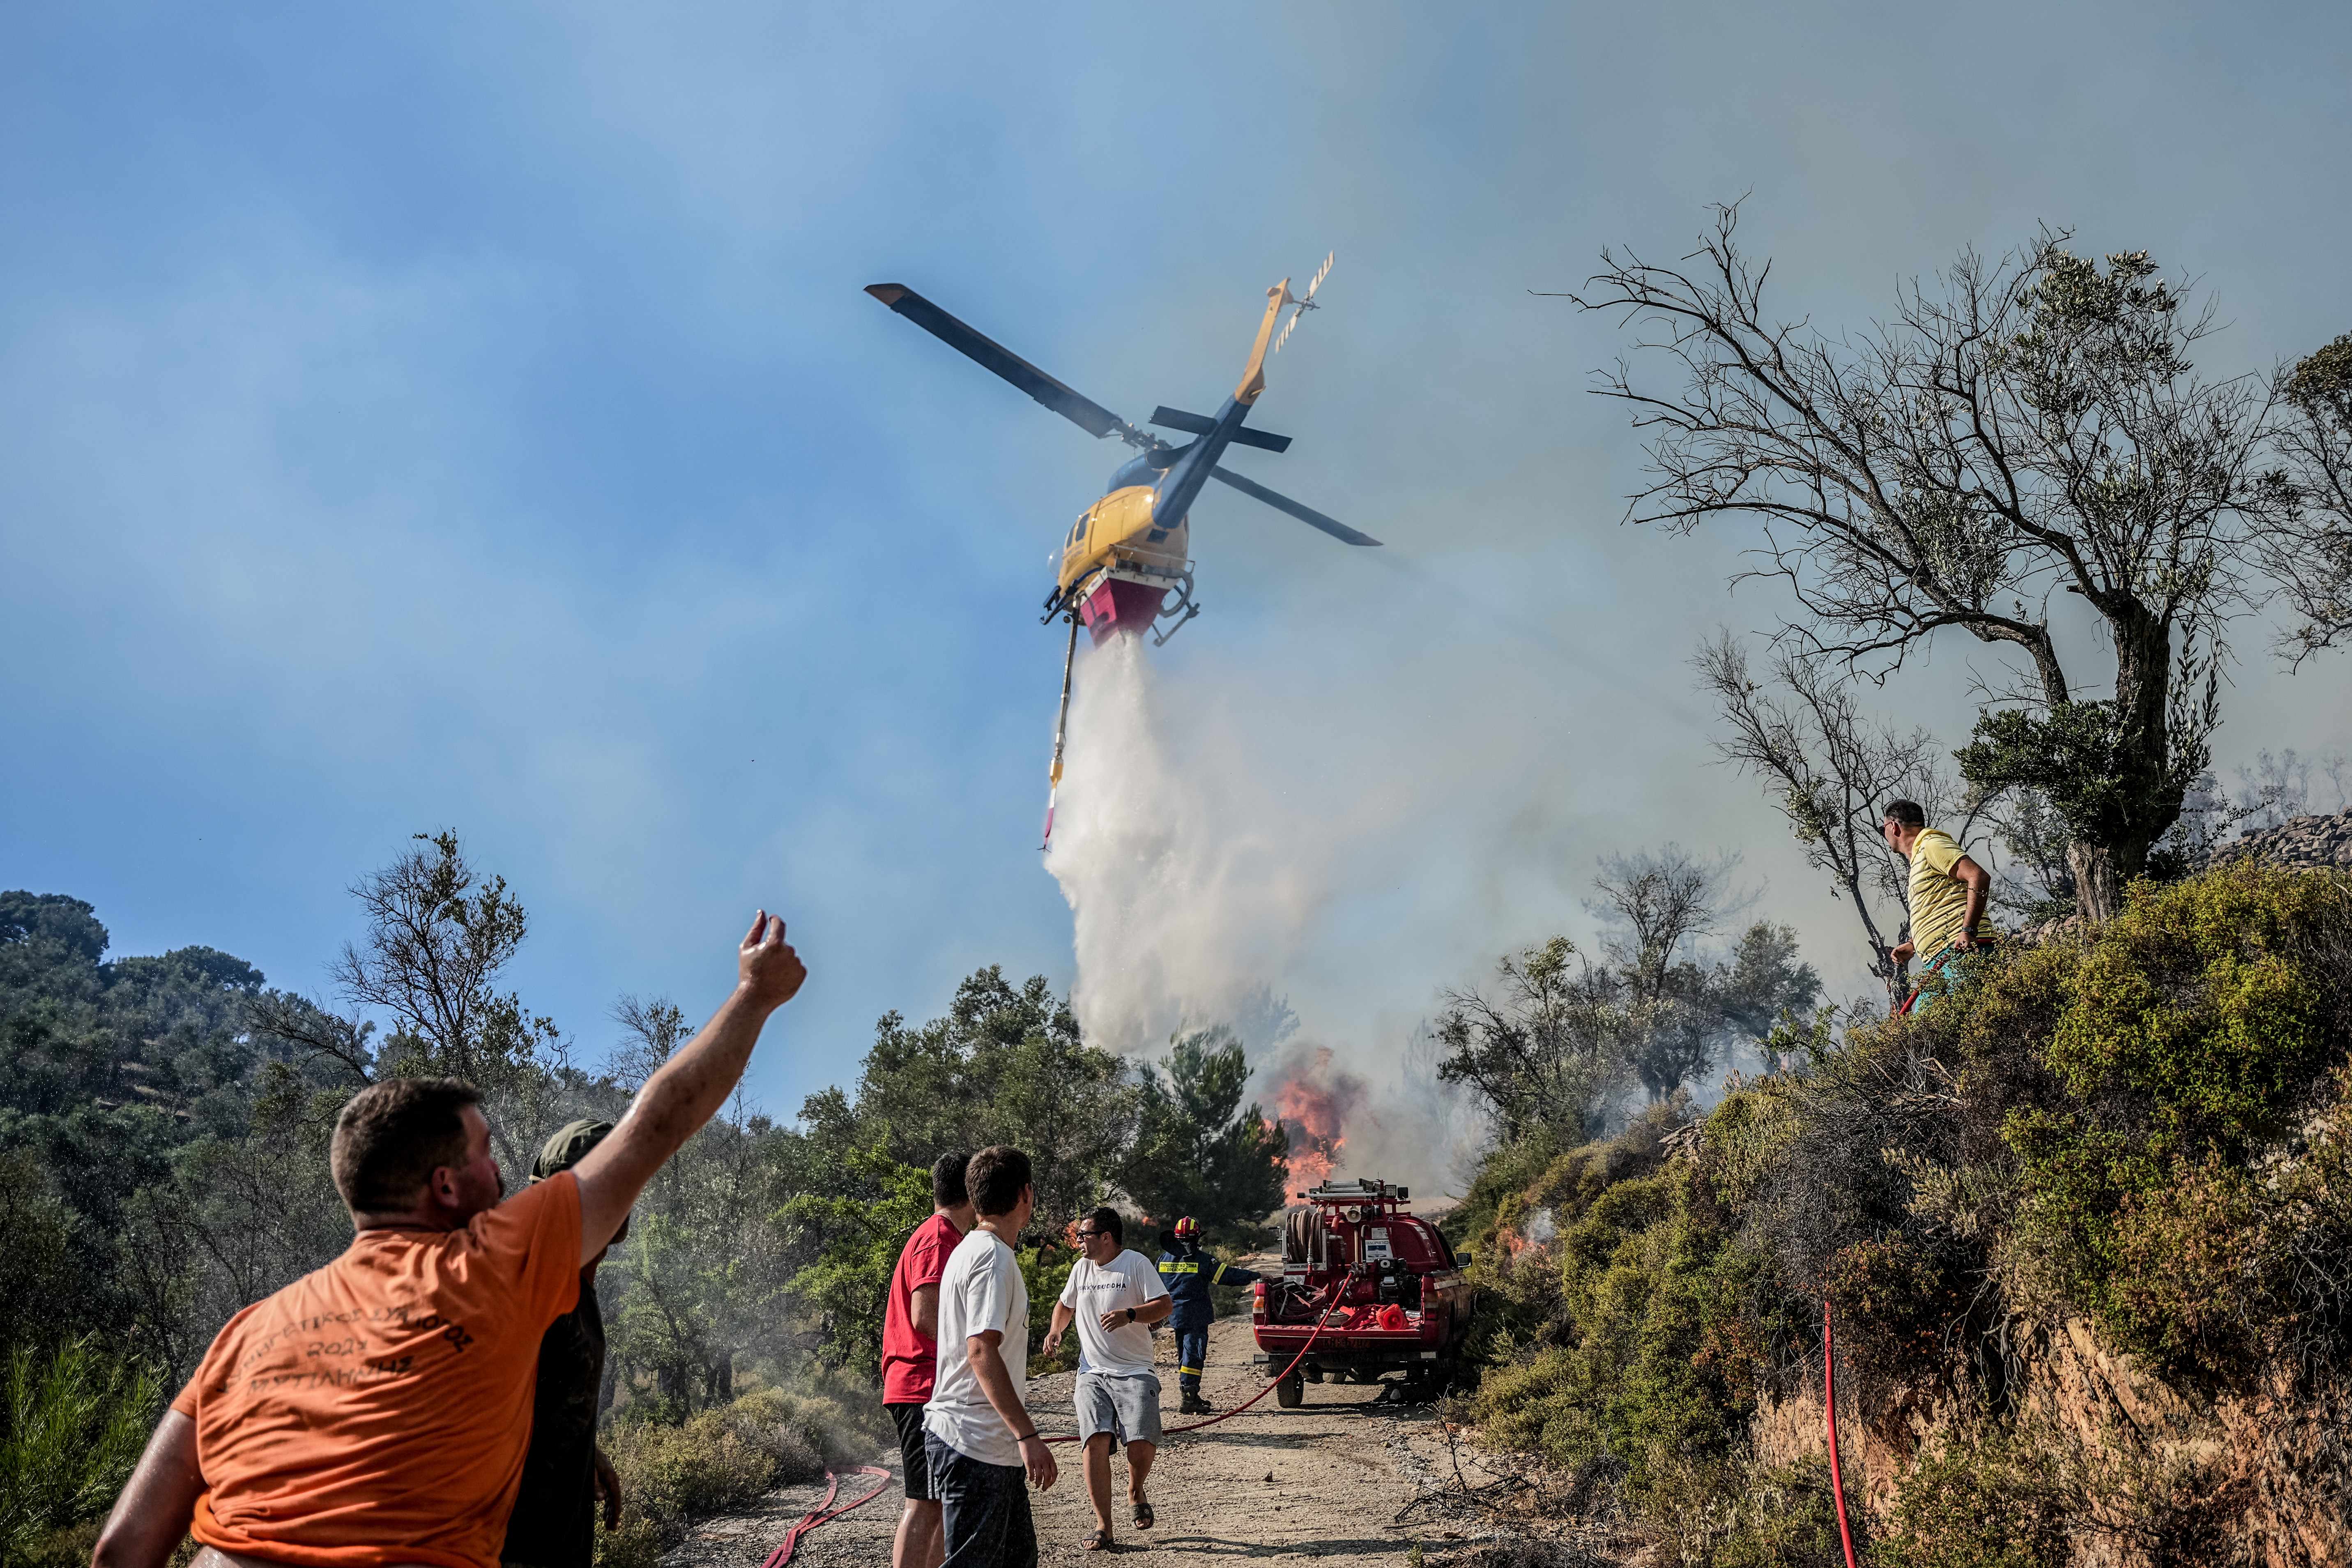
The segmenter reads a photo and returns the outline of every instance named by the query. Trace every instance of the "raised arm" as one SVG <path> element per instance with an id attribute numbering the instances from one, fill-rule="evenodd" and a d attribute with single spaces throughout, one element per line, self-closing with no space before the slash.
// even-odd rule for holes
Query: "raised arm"
<path id="1" fill-rule="evenodd" d="M 793 948 L 784 942 L 785 923 L 761 911 L 739 949 L 739 984 L 698 1033 L 651 1076 L 614 1130 L 575 1168 L 582 1208 L 582 1261 L 584 1266 L 606 1247 L 654 1173 L 713 1116 L 735 1089 L 768 1016 L 795 994 L 807 973 Z"/>
<path id="2" fill-rule="evenodd" d="M 92 1568 L 163 1568 L 185 1536 L 205 1483 L 198 1469 L 195 1422 L 176 1409 L 167 1409 L 117 1501 L 91 1555 Z"/>

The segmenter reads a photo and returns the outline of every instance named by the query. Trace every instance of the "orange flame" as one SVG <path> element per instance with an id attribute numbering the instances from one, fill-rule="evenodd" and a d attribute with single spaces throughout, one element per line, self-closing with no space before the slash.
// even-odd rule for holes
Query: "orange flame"
<path id="1" fill-rule="evenodd" d="M 1314 1185 L 1328 1181 L 1339 1163 L 1345 1140 L 1344 1124 L 1366 1096 L 1367 1085 L 1353 1074 L 1333 1068 L 1333 1054 L 1328 1047 L 1318 1047 L 1310 1057 L 1296 1059 L 1282 1069 L 1272 1094 L 1276 1109 L 1289 1138 L 1288 1167 L 1295 1184 Z"/>

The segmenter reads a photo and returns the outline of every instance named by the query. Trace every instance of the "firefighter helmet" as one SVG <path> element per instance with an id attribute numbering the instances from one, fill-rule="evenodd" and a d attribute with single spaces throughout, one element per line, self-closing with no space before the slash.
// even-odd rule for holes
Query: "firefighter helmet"
<path id="1" fill-rule="evenodd" d="M 1174 1235 L 1180 1239 L 1189 1240 L 1197 1237 L 1201 1229 L 1197 1221 L 1190 1215 L 1180 1218 L 1176 1223 L 1174 1228 Z"/>

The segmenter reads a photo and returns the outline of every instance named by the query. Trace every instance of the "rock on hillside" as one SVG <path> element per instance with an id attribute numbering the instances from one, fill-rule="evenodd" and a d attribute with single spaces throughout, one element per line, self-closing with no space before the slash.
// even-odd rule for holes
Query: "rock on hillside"
<path id="1" fill-rule="evenodd" d="M 2272 827 L 2242 830 L 2240 838 L 2217 849 L 2209 858 L 2209 865 L 2248 855 L 2292 868 L 2352 867 L 2352 811 L 2339 814 L 2302 816 Z"/>

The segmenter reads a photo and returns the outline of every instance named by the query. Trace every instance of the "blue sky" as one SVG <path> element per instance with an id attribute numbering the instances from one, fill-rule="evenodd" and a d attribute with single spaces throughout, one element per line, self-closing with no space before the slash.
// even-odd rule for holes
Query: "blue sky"
<path id="1" fill-rule="evenodd" d="M 1042 412 L 863 296 L 866 282 L 908 282 L 1129 418 L 1160 403 L 1209 409 L 1234 380 L 1266 285 L 1339 253 L 1324 310 L 1276 363 L 1256 421 L 1298 443 L 1234 465 L 1389 542 L 1357 552 L 1226 494 L 1194 513 L 1204 616 L 1154 659 L 1186 736 L 1177 766 L 1214 774 L 1221 820 L 1254 824 L 1286 925 L 1262 968 L 1314 1037 L 1378 1069 L 1449 986 L 1558 928 L 1580 936 L 1596 857 L 1667 840 L 1729 849 L 1841 989 L 1860 984 L 1855 938 L 1749 785 L 1715 767 L 1683 661 L 1707 630 L 1769 626 L 1776 605 L 1723 585 L 1735 531 L 1694 542 L 1617 525 L 1639 453 L 1618 412 L 1581 390 L 1622 344 L 1615 325 L 1528 294 L 1580 283 L 1605 243 L 1678 254 L 1717 201 L 1738 198 L 1790 312 L 1857 327 L 1889 309 L 1896 281 L 2063 224 L 2091 251 L 2145 247 L 2203 279 L 2229 324 L 2207 363 L 2256 370 L 2352 329 L 2345 102 L 2352 23 L 2340 6 L 2019 5 L 1021 6 L 89 5 L 0 4 L 0 604 L 11 656 L 0 693 L 0 883 L 93 900 L 123 953 L 203 942 L 309 991 L 356 922 L 344 886 L 423 830 L 455 826 L 535 916 L 516 983 L 598 1058 L 621 991 L 712 1005 L 751 906 L 783 910 L 814 970 L 751 1080 L 773 1110 L 853 1071 L 880 1012 L 930 1016 L 976 964 L 1073 979 L 1071 910 L 1034 854 L 1060 640 L 1035 621 L 1048 550 L 1123 454 Z M 2224 774 L 2260 748 L 2352 746 L 2352 664 L 2338 655 L 2288 678 L 2245 628 L 2219 752 Z M 1887 694 L 1889 710 L 1964 737 L 1969 649 L 1948 646 Z"/>

